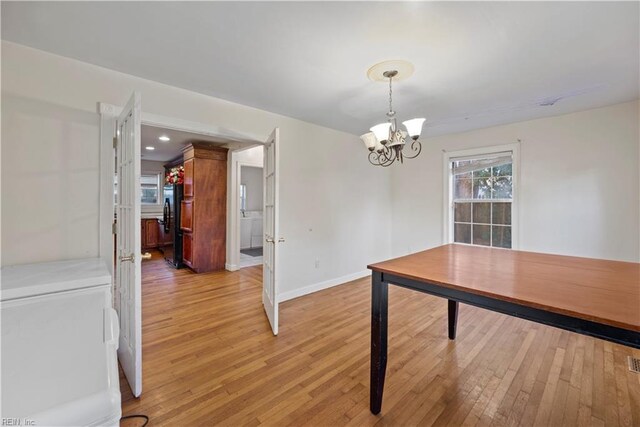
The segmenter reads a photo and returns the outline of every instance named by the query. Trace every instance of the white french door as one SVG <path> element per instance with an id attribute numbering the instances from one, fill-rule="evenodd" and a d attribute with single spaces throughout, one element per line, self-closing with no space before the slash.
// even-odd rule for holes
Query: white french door
<path id="1" fill-rule="evenodd" d="M 118 187 L 117 208 L 117 222 L 115 277 L 115 303 L 120 323 L 120 336 L 118 354 L 119 360 L 134 396 L 139 397 L 142 391 L 141 312 L 141 197 L 140 191 L 141 161 L 141 95 L 135 91 L 117 120 L 116 158 Z"/>
<path id="2" fill-rule="evenodd" d="M 274 335 L 278 335 L 278 305 L 277 292 L 278 278 L 277 274 L 278 254 L 278 244 L 284 241 L 279 235 L 278 212 L 278 189 L 279 185 L 278 166 L 278 149 L 279 129 L 275 128 L 264 146 L 263 172 L 264 176 L 264 205 L 263 218 L 264 222 L 263 229 L 264 233 L 263 256 L 263 305 Z"/>

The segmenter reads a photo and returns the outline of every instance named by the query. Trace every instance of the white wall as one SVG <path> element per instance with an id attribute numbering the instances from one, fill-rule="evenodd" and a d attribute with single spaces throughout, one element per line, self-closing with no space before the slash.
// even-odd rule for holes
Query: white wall
<path id="1" fill-rule="evenodd" d="M 263 211 L 263 169 L 254 167 L 242 166 L 241 169 L 241 184 L 246 186 L 247 195 L 246 210 L 249 211 Z"/>
<path id="2" fill-rule="evenodd" d="M 638 101 L 559 116 L 426 139 L 423 143 L 423 151 L 419 158 L 394 168 L 392 177 L 393 223 L 392 253 L 398 255 L 441 244 L 443 225 L 443 150 L 455 150 L 512 143 L 521 140 L 520 162 L 519 211 L 520 228 L 519 233 L 521 250 L 630 261 L 640 261 L 640 210 Z"/>
<path id="3" fill-rule="evenodd" d="M 97 115 L 83 110 L 3 92 L 1 121 L 2 153 L 1 171 L 2 175 L 2 265 L 22 264 L 30 262 L 98 256 L 98 206 L 99 164 L 97 140 L 99 136 Z"/>
<path id="4" fill-rule="evenodd" d="M 164 164 L 167 163 L 163 161 L 141 160 L 141 172 L 144 174 L 160 174 L 164 176 Z"/>
<path id="5" fill-rule="evenodd" d="M 363 272 L 367 264 L 389 257 L 391 208 L 389 171 L 370 167 L 358 137 L 297 120 L 132 76 L 3 41 L 2 46 L 2 109 L 19 110 L 23 104 L 31 105 L 20 121 L 2 119 L 2 265 L 98 255 L 98 119 L 96 102 L 123 105 L 134 89 L 142 93 L 142 108 L 145 112 L 218 126 L 267 138 L 275 126 L 281 129 L 280 173 L 281 233 L 287 242 L 281 245 L 280 276 L 280 291 L 291 296 L 304 289 Z M 62 159 L 48 168 L 48 178 L 5 193 L 13 173 L 21 173 L 12 153 L 22 153 L 22 160 L 38 155 L 41 150 L 67 153 L 76 150 L 72 158 L 79 166 L 68 169 Z M 36 184 L 51 180 L 60 183 L 54 192 Z M 34 251 L 31 244 L 15 244 L 26 236 L 32 236 L 31 242 L 41 245 Z M 48 109 L 61 117 L 52 121 L 38 112 Z M 71 206 L 72 201 L 75 221 L 65 215 Z M 49 229 L 43 230 L 41 224 L 48 215 Z M 27 191 L 34 202 L 20 200 Z"/>
<path id="6" fill-rule="evenodd" d="M 286 242 L 281 248 L 281 291 L 290 297 L 361 273 L 370 262 L 442 243 L 442 151 L 511 143 L 521 138 L 521 211 L 520 249 L 639 261 L 640 232 L 638 103 L 623 104 L 573 114 L 427 139 L 420 158 L 386 169 L 370 167 L 360 142 L 356 136 L 128 75 L 2 41 L 2 265 L 98 256 L 99 127 L 96 102 L 122 105 L 134 89 L 141 91 L 143 111 L 217 126 L 266 137 L 276 125 L 281 128 L 281 230 Z"/>
<path id="7" fill-rule="evenodd" d="M 256 165 L 262 165 L 264 156 L 264 150 L 262 146 L 257 146 L 251 148 L 240 151 L 234 152 L 234 158 L 237 163 L 242 163 Z"/>

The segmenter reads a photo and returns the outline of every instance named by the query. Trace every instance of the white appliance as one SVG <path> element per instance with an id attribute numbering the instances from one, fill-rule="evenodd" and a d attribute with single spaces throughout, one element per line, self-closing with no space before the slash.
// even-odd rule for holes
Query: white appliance
<path id="1" fill-rule="evenodd" d="M 6 267 L 1 269 L 0 311 L 2 340 L 1 357 L 1 418 L 22 420 L 21 425 L 52 426 L 118 426 L 121 415 L 121 402 L 117 358 L 119 328 L 116 312 L 112 309 L 111 277 L 103 261 L 97 258 Z"/>
<path id="2" fill-rule="evenodd" d="M 251 234 L 250 243 L 251 248 L 262 247 L 263 237 L 263 219 L 261 213 L 259 217 L 252 218 Z"/>
<path id="3" fill-rule="evenodd" d="M 262 247 L 263 237 L 263 220 L 262 211 L 246 211 L 241 218 L 240 225 L 240 249 L 245 249 Z"/>
<path id="4" fill-rule="evenodd" d="M 252 247 L 251 245 L 252 229 L 253 218 L 242 217 L 240 223 L 240 249 L 248 249 Z"/>

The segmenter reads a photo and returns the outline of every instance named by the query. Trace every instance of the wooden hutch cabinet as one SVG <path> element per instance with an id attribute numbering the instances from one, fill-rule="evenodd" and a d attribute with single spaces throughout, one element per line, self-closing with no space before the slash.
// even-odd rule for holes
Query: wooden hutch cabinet
<path id="1" fill-rule="evenodd" d="M 205 143 L 194 143 L 184 148 L 184 198 L 181 204 L 180 226 L 183 233 L 183 260 L 185 264 L 197 272 L 205 272 L 225 269 L 226 253 L 226 214 L 227 170 L 227 149 L 218 147 Z"/>

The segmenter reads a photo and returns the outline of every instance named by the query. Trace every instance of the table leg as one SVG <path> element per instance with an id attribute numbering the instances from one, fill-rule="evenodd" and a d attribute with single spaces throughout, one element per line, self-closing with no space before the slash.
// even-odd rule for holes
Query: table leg
<path id="1" fill-rule="evenodd" d="M 381 410 L 383 392 L 387 359 L 387 337 L 388 315 L 388 283 L 382 281 L 382 273 L 374 271 L 372 274 L 372 300 L 371 323 L 371 349 L 370 394 L 370 411 L 374 414 L 379 414 Z"/>
<path id="2" fill-rule="evenodd" d="M 453 300 L 448 300 L 448 331 L 449 339 L 454 340 L 456 336 L 457 323 L 458 313 L 458 302 Z"/>

